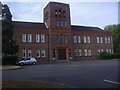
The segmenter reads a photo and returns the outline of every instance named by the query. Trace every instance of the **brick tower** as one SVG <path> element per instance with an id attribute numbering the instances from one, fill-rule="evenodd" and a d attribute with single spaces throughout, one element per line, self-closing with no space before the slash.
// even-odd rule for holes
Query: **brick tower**
<path id="1" fill-rule="evenodd" d="M 49 31 L 48 38 L 49 36 L 49 59 L 52 60 L 69 60 L 73 55 L 72 51 L 73 49 L 73 42 L 72 38 L 73 34 L 72 36 L 71 26 L 70 13 L 69 4 L 66 4 L 54 2 L 50 2 L 44 9 L 44 22 L 47 27 L 48 27 Z"/>

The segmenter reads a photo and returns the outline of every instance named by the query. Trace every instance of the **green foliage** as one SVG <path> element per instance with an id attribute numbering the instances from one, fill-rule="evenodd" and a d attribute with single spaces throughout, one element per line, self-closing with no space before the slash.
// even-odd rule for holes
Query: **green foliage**
<path id="1" fill-rule="evenodd" d="M 2 60 L 2 64 L 5 65 L 13 65 L 17 62 L 18 58 L 18 56 L 14 55 L 10 56 L 3 56 Z"/>
<path id="2" fill-rule="evenodd" d="M 9 7 L 6 5 L 1 5 L 5 8 L 3 9 L 2 10 L 2 16 L 4 19 L 2 21 L 2 51 L 3 55 L 9 55 L 16 54 L 16 53 L 18 50 L 18 45 L 16 45 L 14 40 L 12 39 L 13 33 L 13 27 L 14 29 L 12 22 L 11 17 L 12 19 L 12 16 L 10 12 Z"/>
<path id="3" fill-rule="evenodd" d="M 112 33 L 113 41 L 113 48 L 115 53 L 119 53 L 120 51 L 120 24 L 116 25 L 109 25 L 104 28 L 104 30 Z"/>
<path id="4" fill-rule="evenodd" d="M 113 54 L 105 52 L 101 52 L 100 55 L 101 58 L 104 59 L 120 59 L 120 53 L 113 53 Z"/>

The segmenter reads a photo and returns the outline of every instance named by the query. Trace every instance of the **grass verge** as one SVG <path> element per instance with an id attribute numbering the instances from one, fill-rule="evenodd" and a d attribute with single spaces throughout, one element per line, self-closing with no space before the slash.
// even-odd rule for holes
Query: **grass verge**
<path id="1" fill-rule="evenodd" d="M 33 81 L 25 80 L 3 80 L 2 82 L 2 86 L 3 90 L 5 88 L 68 88 L 66 86 L 52 83 L 46 82 Z"/>
<path id="2" fill-rule="evenodd" d="M 13 65 L 14 66 L 10 65 L 3 65 L 2 68 L 2 70 L 10 70 L 19 69 L 23 67 L 19 66 Z"/>

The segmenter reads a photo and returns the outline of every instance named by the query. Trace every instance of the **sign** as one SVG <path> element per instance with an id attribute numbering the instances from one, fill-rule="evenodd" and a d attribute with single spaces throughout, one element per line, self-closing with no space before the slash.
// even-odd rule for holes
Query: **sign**
<path id="1" fill-rule="evenodd" d="M 56 60 L 56 58 L 52 58 L 52 60 Z"/>
<path id="2" fill-rule="evenodd" d="M 68 58 L 72 60 L 73 58 L 74 57 L 70 57 Z"/>

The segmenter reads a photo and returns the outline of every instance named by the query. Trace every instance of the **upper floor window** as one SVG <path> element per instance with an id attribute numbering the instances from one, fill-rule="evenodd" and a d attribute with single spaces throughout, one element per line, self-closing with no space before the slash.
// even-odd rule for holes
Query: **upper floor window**
<path id="1" fill-rule="evenodd" d="M 45 42 L 45 35 L 43 34 L 41 34 L 41 42 Z"/>
<path id="2" fill-rule="evenodd" d="M 81 38 L 82 37 L 78 36 L 78 43 L 81 43 Z"/>
<path id="3" fill-rule="evenodd" d="M 32 34 L 28 34 L 28 42 L 32 42 Z"/>
<path id="4" fill-rule="evenodd" d="M 36 34 L 36 42 L 40 42 L 40 35 L 38 34 Z"/>
<path id="5" fill-rule="evenodd" d="M 84 36 L 84 43 L 87 43 L 86 36 Z"/>
<path id="6" fill-rule="evenodd" d="M 103 40 L 101 36 L 100 39 L 100 43 L 103 43 Z"/>
<path id="7" fill-rule="evenodd" d="M 88 43 L 90 43 L 90 36 L 88 36 Z"/>
<path id="8" fill-rule="evenodd" d="M 98 36 L 97 39 L 97 43 L 100 43 L 99 38 Z"/>
<path id="9" fill-rule="evenodd" d="M 110 43 L 110 37 L 108 37 L 108 43 Z"/>
<path id="10" fill-rule="evenodd" d="M 77 36 L 74 36 L 74 43 L 77 43 Z"/>
<path id="11" fill-rule="evenodd" d="M 105 43 L 107 43 L 107 37 L 105 37 Z"/>
<path id="12" fill-rule="evenodd" d="M 22 34 L 22 42 L 26 42 L 26 34 Z"/>
<path id="13" fill-rule="evenodd" d="M 65 42 L 67 45 L 67 36 L 65 36 Z"/>

